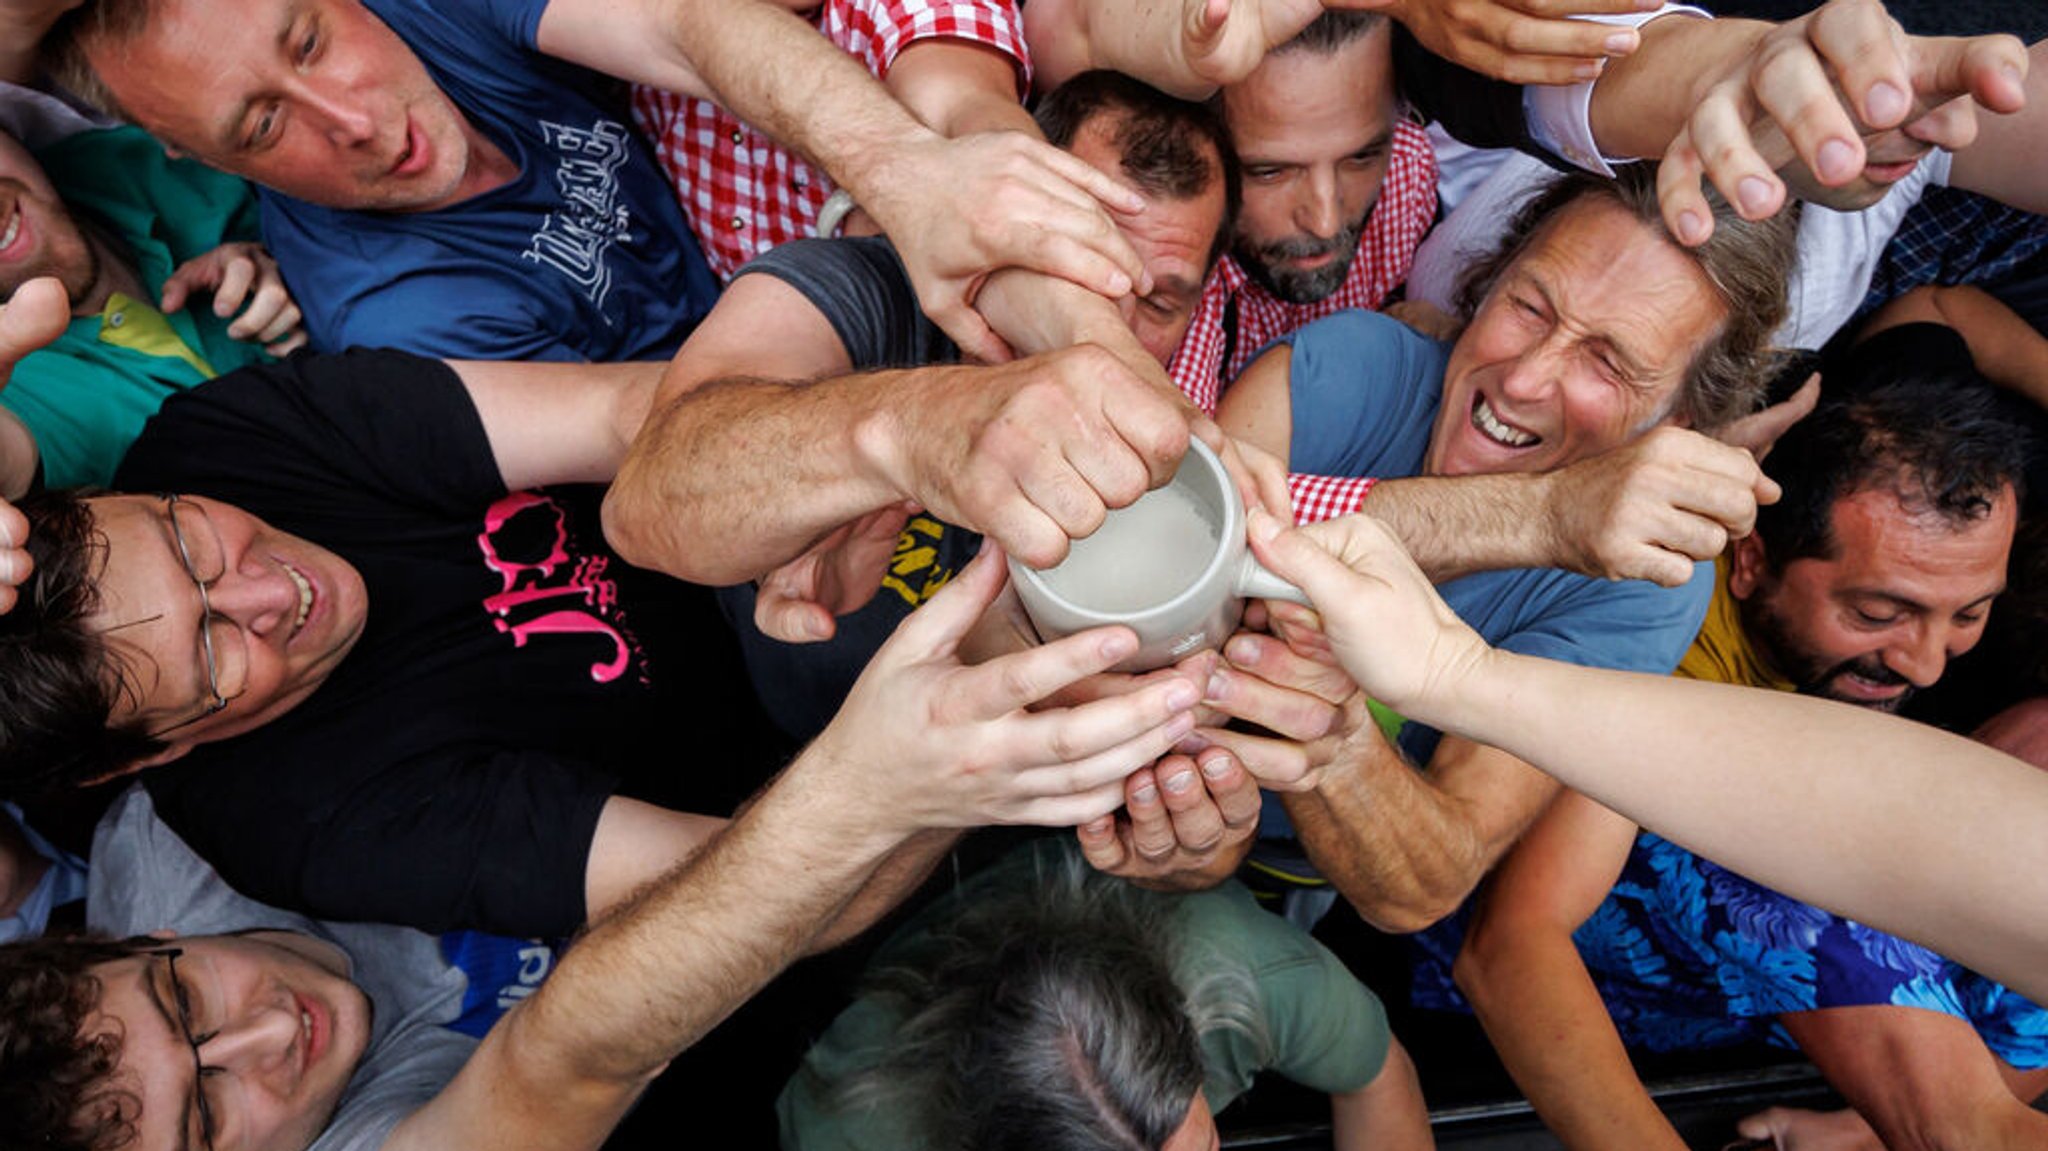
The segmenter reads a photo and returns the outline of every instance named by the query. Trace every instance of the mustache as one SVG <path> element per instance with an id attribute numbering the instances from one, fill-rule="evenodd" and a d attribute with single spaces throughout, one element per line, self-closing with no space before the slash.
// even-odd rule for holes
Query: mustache
<path id="1" fill-rule="evenodd" d="M 1256 250 L 1262 258 L 1269 261 L 1304 258 L 1349 251 L 1357 245 L 1360 229 L 1350 226 L 1332 237 L 1294 236 L 1260 245 Z"/>

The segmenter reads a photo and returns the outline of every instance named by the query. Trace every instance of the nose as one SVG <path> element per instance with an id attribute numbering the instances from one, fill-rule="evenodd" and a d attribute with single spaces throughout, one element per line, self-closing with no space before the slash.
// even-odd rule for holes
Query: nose
<path id="1" fill-rule="evenodd" d="M 1887 667 L 1922 690 L 1931 686 L 1943 675 L 1948 655 L 1949 634 L 1947 627 L 1925 624 L 1913 630 L 1911 635 L 1887 647 L 1883 657 Z"/>
<path id="2" fill-rule="evenodd" d="M 300 98 L 303 108 L 334 145 L 345 148 L 364 144 L 376 138 L 377 118 L 363 100 L 353 91 L 328 84 L 308 82 L 301 87 Z"/>
<path id="3" fill-rule="evenodd" d="M 303 1031 L 295 1005 L 272 1005 L 241 1013 L 199 1045 L 200 1060 L 203 1065 L 242 1075 L 261 1077 L 293 1065 L 293 1058 Z"/>
<path id="4" fill-rule="evenodd" d="M 1500 378 L 1500 391 L 1504 397 L 1526 403 L 1543 399 L 1557 386 L 1563 364 L 1563 354 L 1549 339 L 1530 345 L 1514 358 Z"/>
<path id="5" fill-rule="evenodd" d="M 263 636 L 281 626 L 288 626 L 296 617 L 299 605 L 298 585 L 279 562 L 245 553 L 244 557 L 208 588 L 208 600 L 215 614 L 228 618 L 254 635 Z"/>
<path id="6" fill-rule="evenodd" d="M 1319 166 L 1310 169 L 1307 179 L 1302 183 L 1294 214 L 1296 226 L 1314 236 L 1325 239 L 1335 236 L 1343 226 L 1342 212 L 1334 170 Z"/>

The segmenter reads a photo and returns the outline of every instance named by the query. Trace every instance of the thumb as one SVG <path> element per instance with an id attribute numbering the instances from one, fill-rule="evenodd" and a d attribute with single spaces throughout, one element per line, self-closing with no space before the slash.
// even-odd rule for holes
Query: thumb
<path id="1" fill-rule="evenodd" d="M 52 277 L 40 277 L 21 285 L 0 310 L 0 387 L 4 384 L 14 365 L 27 355 L 48 345 L 61 335 L 71 319 L 69 300 L 61 283 Z"/>
<path id="2" fill-rule="evenodd" d="M 909 648 L 915 660 L 949 658 L 1008 581 L 1003 550 L 991 539 L 985 538 L 980 552 L 967 566 L 899 625 L 896 632 L 884 646 L 882 655 L 895 648 Z"/>
<path id="3" fill-rule="evenodd" d="M 1821 394 L 1820 375 L 1814 372 L 1788 399 L 1728 424 L 1716 438 L 1729 445 L 1746 449 L 1759 461 L 1763 460 L 1780 437 L 1788 430 L 1813 411 Z"/>
<path id="4" fill-rule="evenodd" d="M 1276 574 L 1298 587 L 1317 605 L 1344 603 L 1349 598 L 1360 578 L 1359 574 L 1303 531 L 1296 529 L 1284 529 L 1282 522 L 1263 509 L 1252 509 L 1248 514 L 1248 539 L 1257 558 Z"/>
<path id="5" fill-rule="evenodd" d="M 1215 42 L 1225 25 L 1230 14 L 1231 0 L 1204 0 L 1189 9 L 1185 34 L 1189 45 L 1198 49 L 1205 49 Z"/>

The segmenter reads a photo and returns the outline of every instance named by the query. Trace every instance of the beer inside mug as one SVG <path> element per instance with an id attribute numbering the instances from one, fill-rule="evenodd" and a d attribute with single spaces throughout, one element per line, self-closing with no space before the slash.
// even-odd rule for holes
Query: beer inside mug
<path id="1" fill-rule="evenodd" d="M 1110 614 L 1140 612 L 1175 599 L 1198 582 L 1219 551 L 1222 513 L 1187 487 L 1184 474 L 1172 483 L 1151 491 L 1132 504 L 1110 512 L 1099 530 L 1073 544 L 1064 562 L 1041 573 L 1046 586 L 1064 600 L 1082 610 Z"/>

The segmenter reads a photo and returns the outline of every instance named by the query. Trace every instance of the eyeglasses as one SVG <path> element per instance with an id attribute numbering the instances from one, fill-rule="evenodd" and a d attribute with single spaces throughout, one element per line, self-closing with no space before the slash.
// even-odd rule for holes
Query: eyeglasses
<path id="1" fill-rule="evenodd" d="M 206 1066 L 199 1048 L 213 1038 L 214 1032 L 195 1036 L 192 1014 L 192 999 L 186 983 L 179 977 L 176 961 L 184 954 L 181 948 L 165 948 L 145 953 L 150 957 L 163 959 L 167 968 L 175 1023 L 182 1041 L 191 1049 L 195 1068 L 193 1098 L 200 1125 L 200 1142 L 204 1151 L 214 1151 L 215 1121 L 204 1087 L 204 1080 L 221 1073 L 220 1069 Z"/>
<path id="2" fill-rule="evenodd" d="M 162 735 L 221 712 L 247 688 L 248 643 L 239 626 L 213 612 L 207 588 L 223 577 L 226 565 L 224 546 L 203 507 L 175 494 L 163 494 L 173 544 L 184 569 L 198 591 L 202 608 L 200 638 L 208 695 L 203 710 L 156 733 Z"/>

